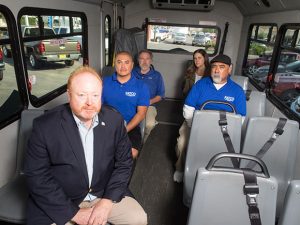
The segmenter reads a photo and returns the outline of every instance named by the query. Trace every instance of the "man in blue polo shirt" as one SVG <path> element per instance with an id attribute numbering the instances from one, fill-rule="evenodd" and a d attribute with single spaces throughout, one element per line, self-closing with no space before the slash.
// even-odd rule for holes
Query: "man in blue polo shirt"
<path id="1" fill-rule="evenodd" d="M 150 105 L 147 111 L 145 124 L 144 141 L 145 142 L 150 134 L 151 130 L 154 128 L 157 123 L 156 119 L 157 113 L 156 106 L 155 108 L 155 103 L 157 103 L 163 99 L 165 95 L 165 91 L 164 82 L 161 74 L 152 67 L 152 63 L 153 55 L 151 51 L 147 50 L 140 50 L 138 57 L 139 66 L 135 67 L 134 70 L 135 74 L 138 79 L 142 79 L 148 87 L 150 92 Z"/>
<path id="2" fill-rule="evenodd" d="M 141 133 L 140 129 L 139 124 L 146 116 L 147 108 L 149 106 L 150 100 L 148 87 L 144 83 L 143 81 L 138 79 L 132 75 L 132 71 L 134 63 L 131 54 L 128 52 L 123 51 L 116 54 L 115 61 L 115 66 L 116 72 L 110 76 L 104 78 L 103 91 L 102 97 L 103 99 L 103 104 L 111 106 L 121 113 L 125 121 L 127 132 L 132 144 L 132 154 L 133 158 L 136 158 L 141 147 Z"/>
<path id="3" fill-rule="evenodd" d="M 226 55 L 220 54 L 211 60 L 211 76 L 203 78 L 194 85 L 186 98 L 185 103 L 183 109 L 183 115 L 186 121 L 188 126 L 191 127 L 193 115 L 196 109 L 200 109 L 203 103 L 210 100 L 221 101 L 230 103 L 235 109 L 236 113 L 245 116 L 246 114 L 246 97 L 243 90 L 240 86 L 230 79 L 230 75 L 232 67 L 231 64 L 231 59 Z M 176 152 L 178 159 L 176 163 L 176 170 L 173 177 L 174 181 L 178 182 L 182 182 L 186 149 L 182 149 L 181 152 Z M 228 105 L 222 104 L 210 103 L 205 106 L 204 109 L 212 110 L 233 111 Z M 185 137 L 189 137 L 188 133 Z M 186 131 L 189 133 L 190 130 Z"/>

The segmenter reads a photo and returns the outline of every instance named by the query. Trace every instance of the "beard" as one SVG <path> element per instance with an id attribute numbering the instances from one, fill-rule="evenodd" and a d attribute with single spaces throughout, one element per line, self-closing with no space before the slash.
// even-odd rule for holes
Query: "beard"
<path id="1" fill-rule="evenodd" d="M 222 80 L 220 74 L 212 74 L 211 76 L 213 80 L 214 83 L 219 84 L 220 84 Z"/>
<path id="2" fill-rule="evenodd" d="M 100 112 L 100 108 L 94 107 L 95 106 L 91 106 L 87 107 L 89 106 L 85 106 L 81 108 L 81 112 L 85 114 L 86 116 L 89 115 L 88 117 L 93 117 Z"/>

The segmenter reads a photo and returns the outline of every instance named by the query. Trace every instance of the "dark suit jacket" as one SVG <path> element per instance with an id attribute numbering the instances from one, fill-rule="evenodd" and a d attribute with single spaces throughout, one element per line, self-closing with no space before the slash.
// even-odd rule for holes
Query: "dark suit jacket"
<path id="1" fill-rule="evenodd" d="M 29 190 L 29 197 L 27 213 L 27 224 L 36 225 L 49 225 L 54 222 L 58 225 L 63 225 L 73 217 L 79 209 L 78 205 L 85 197 L 89 192 L 97 197 L 110 199 L 119 202 L 125 195 L 129 195 L 128 184 L 132 167 L 131 145 L 124 125 L 124 121 L 120 114 L 109 109 L 103 106 L 99 115 L 99 125 L 94 128 L 94 154 L 93 175 L 90 189 L 88 182 L 88 176 L 83 147 L 81 141 L 79 131 L 68 104 L 58 107 L 46 113 L 34 121 L 32 134 L 29 140 L 25 160 L 25 173 Z"/>

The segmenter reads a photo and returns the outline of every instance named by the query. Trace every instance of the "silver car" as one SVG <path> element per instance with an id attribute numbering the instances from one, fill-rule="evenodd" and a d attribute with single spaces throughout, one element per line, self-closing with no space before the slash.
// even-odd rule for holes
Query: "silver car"
<path id="1" fill-rule="evenodd" d="M 173 43 L 176 44 L 185 44 L 186 42 L 186 35 L 183 33 L 175 33 L 173 37 Z"/>

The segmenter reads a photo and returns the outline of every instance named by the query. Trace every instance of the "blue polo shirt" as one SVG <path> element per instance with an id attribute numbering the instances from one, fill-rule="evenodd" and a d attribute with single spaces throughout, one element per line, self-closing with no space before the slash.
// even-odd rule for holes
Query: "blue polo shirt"
<path id="1" fill-rule="evenodd" d="M 217 90 L 212 81 L 211 77 L 204 77 L 193 86 L 186 99 L 185 102 L 186 105 L 193 107 L 198 110 L 202 105 L 205 102 L 209 100 L 224 101 L 228 102 L 235 107 L 236 113 L 245 116 L 246 114 L 246 97 L 242 88 L 228 77 L 227 82 L 223 87 Z M 220 104 L 208 103 L 204 109 L 213 110 L 217 110 L 232 111 L 230 107 L 226 105 Z"/>
<path id="2" fill-rule="evenodd" d="M 102 100 L 103 104 L 109 105 L 115 108 L 119 112 L 120 112 L 125 120 L 128 124 L 137 112 L 137 106 L 149 106 L 150 100 L 148 87 L 144 83 L 143 81 L 136 78 L 135 76 L 131 75 L 131 78 L 126 82 L 122 84 L 117 79 L 116 72 L 112 76 L 108 76 L 104 78 L 103 83 L 103 87 Z"/>
<path id="3" fill-rule="evenodd" d="M 161 74 L 157 71 L 152 68 L 145 74 L 141 74 L 141 68 L 139 67 L 135 67 L 133 71 L 134 75 L 139 79 L 143 80 L 146 84 L 148 86 L 150 93 L 150 99 L 154 98 L 155 96 L 159 96 L 162 98 L 166 97 L 165 96 L 165 88 L 163 79 Z"/>

